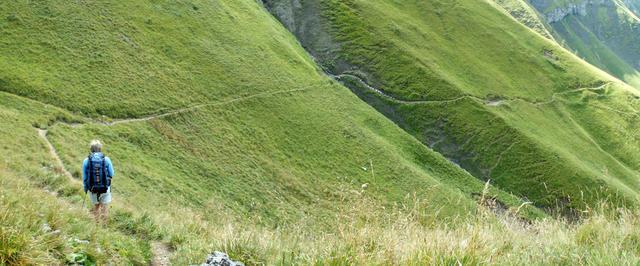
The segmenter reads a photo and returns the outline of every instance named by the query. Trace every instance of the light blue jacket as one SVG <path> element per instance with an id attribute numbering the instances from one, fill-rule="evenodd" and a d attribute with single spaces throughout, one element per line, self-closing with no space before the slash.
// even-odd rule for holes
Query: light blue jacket
<path id="1" fill-rule="evenodd" d="M 87 158 L 86 157 L 83 163 L 83 176 L 84 190 L 85 192 L 90 189 L 89 188 L 89 178 L 91 175 L 90 170 L 89 159 Z M 105 169 L 104 173 L 108 176 L 107 180 L 107 185 L 110 186 L 110 179 L 113 177 L 114 173 L 113 167 L 110 158 L 105 156 Z M 103 154 L 99 152 L 91 155 L 101 155 Z"/>

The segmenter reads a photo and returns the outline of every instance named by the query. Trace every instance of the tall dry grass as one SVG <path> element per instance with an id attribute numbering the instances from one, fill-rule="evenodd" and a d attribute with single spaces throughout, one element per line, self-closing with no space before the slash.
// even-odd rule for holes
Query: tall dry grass
<path id="1" fill-rule="evenodd" d="M 342 210 L 333 218 L 331 229 L 314 225 L 308 221 L 301 221 L 297 224 L 274 229 L 252 224 L 243 223 L 225 216 L 195 214 L 183 209 L 175 208 L 159 219 L 159 224 L 172 224 L 172 226 L 160 226 L 176 248 L 172 262 L 179 264 L 196 263 L 207 251 L 222 250 L 229 253 L 235 259 L 250 264 L 287 265 L 296 264 L 345 265 L 485 265 L 576 264 L 635 265 L 640 262 L 640 211 L 627 208 L 612 208 L 606 200 L 591 208 L 579 221 L 570 221 L 561 217 L 551 217 L 530 222 L 518 218 L 516 208 L 498 212 L 479 204 L 476 213 L 446 221 L 437 220 L 435 214 L 422 210 L 432 210 L 434 202 L 429 202 L 411 195 L 406 195 L 413 204 L 393 206 L 390 212 L 387 207 L 378 205 L 367 194 L 365 190 L 357 191 L 346 191 Z M 491 198 L 488 194 L 481 198 Z M 173 217 L 180 217 L 180 222 Z"/>

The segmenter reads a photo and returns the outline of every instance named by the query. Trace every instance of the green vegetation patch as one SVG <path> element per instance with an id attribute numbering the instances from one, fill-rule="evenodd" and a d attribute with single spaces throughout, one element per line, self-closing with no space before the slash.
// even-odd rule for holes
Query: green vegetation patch
<path id="1" fill-rule="evenodd" d="M 325 16 L 331 21 L 332 33 L 342 46 L 341 56 L 368 74 L 360 80 L 348 77 L 340 78 L 358 95 L 423 143 L 455 162 L 481 180 L 491 180 L 499 188 L 530 200 L 538 206 L 569 214 L 584 209 L 586 202 L 596 203 L 600 197 L 615 197 L 615 202 L 636 201 L 638 191 L 637 166 L 624 163 L 636 157 L 627 155 L 606 144 L 632 142 L 636 137 L 629 133 L 610 134 L 603 126 L 614 122 L 602 118 L 576 121 L 574 116 L 578 111 L 564 98 L 610 91 L 625 91 L 624 85 L 604 86 L 609 78 L 597 69 L 585 63 L 553 42 L 540 36 L 513 20 L 493 5 L 483 2 L 425 3 L 381 1 L 323 1 Z M 599 103 L 613 109 L 634 104 L 631 99 L 614 98 L 605 95 L 587 104 Z M 362 82 L 378 87 L 397 101 L 369 91 Z M 446 80 L 449 87 L 431 85 L 435 80 Z M 424 96 L 425 87 L 431 95 L 455 93 L 447 97 Z M 415 74 L 423 69 L 429 69 L 433 75 Z M 395 82 L 400 79 L 409 80 L 414 83 Z M 400 59 L 408 61 L 401 64 L 393 63 Z M 363 45 L 376 42 L 383 45 Z"/>
<path id="2" fill-rule="evenodd" d="M 233 94 L 277 90 L 277 84 L 306 81 L 307 77 L 293 75 L 313 65 L 298 46 L 292 45 L 291 38 L 285 31 L 277 30 L 278 25 L 253 2 L 161 1 L 157 2 L 131 1 L 113 3 L 83 0 L 70 3 L 63 1 L 36 2 L 22 1 L 0 3 L 0 10 L 8 16 L 0 18 L 0 33 L 4 36 L 0 46 L 0 90 L 10 92 L 58 106 L 71 111 L 93 117 L 135 117 L 212 101 Z"/>

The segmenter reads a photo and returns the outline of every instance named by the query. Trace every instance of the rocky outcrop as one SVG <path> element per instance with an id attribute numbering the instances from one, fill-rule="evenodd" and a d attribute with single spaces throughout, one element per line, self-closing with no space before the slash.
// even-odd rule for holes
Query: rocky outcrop
<path id="1" fill-rule="evenodd" d="M 640 0 L 527 0 L 529 4 L 543 14 L 543 20 L 548 21 L 546 25 L 557 41 L 568 49 L 575 51 L 582 58 L 594 65 L 636 87 L 640 87 L 640 82 L 637 77 L 640 70 L 640 19 L 638 15 L 640 11 Z"/>
<path id="2" fill-rule="evenodd" d="M 541 13 L 536 12 L 536 10 L 527 3 L 523 1 L 513 0 L 493 0 L 494 3 L 502 7 L 506 11 L 514 18 L 521 23 L 537 32 L 543 36 L 554 41 L 556 41 L 551 32 L 547 29 L 547 25 L 543 21 L 544 18 Z"/>
<path id="3" fill-rule="evenodd" d="M 640 0 L 623 0 L 623 4 L 635 15 L 640 17 Z"/>
<path id="4" fill-rule="evenodd" d="M 579 4 L 571 4 L 567 7 L 563 8 L 558 8 L 544 14 L 545 18 L 548 23 L 554 23 L 561 20 L 567 16 L 572 14 L 573 15 L 587 16 L 587 5 L 592 5 L 592 2 L 584 2 Z"/>
<path id="5" fill-rule="evenodd" d="M 214 253 L 207 255 L 207 257 L 205 263 L 199 265 L 202 266 L 242 266 L 246 265 L 244 263 L 231 260 L 229 256 L 225 253 L 218 251 L 214 251 Z"/>
<path id="6" fill-rule="evenodd" d="M 330 25 L 329 21 L 321 15 L 321 4 L 319 0 L 262 0 L 264 7 L 275 17 L 281 22 L 283 26 L 296 36 L 300 43 L 309 53 L 319 65 L 325 68 L 332 73 L 340 73 L 352 69 L 351 65 L 339 57 L 340 44 L 334 41 L 329 31 Z"/>

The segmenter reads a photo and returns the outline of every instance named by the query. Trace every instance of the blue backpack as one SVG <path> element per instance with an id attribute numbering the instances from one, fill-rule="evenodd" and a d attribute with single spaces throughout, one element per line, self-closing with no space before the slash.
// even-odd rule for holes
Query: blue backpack
<path id="1" fill-rule="evenodd" d="M 93 153 L 88 156 L 90 173 L 88 180 L 89 189 L 91 192 L 99 194 L 106 193 L 110 185 L 110 178 L 106 174 L 105 170 L 106 164 L 106 160 L 104 154 L 100 153 Z"/>

